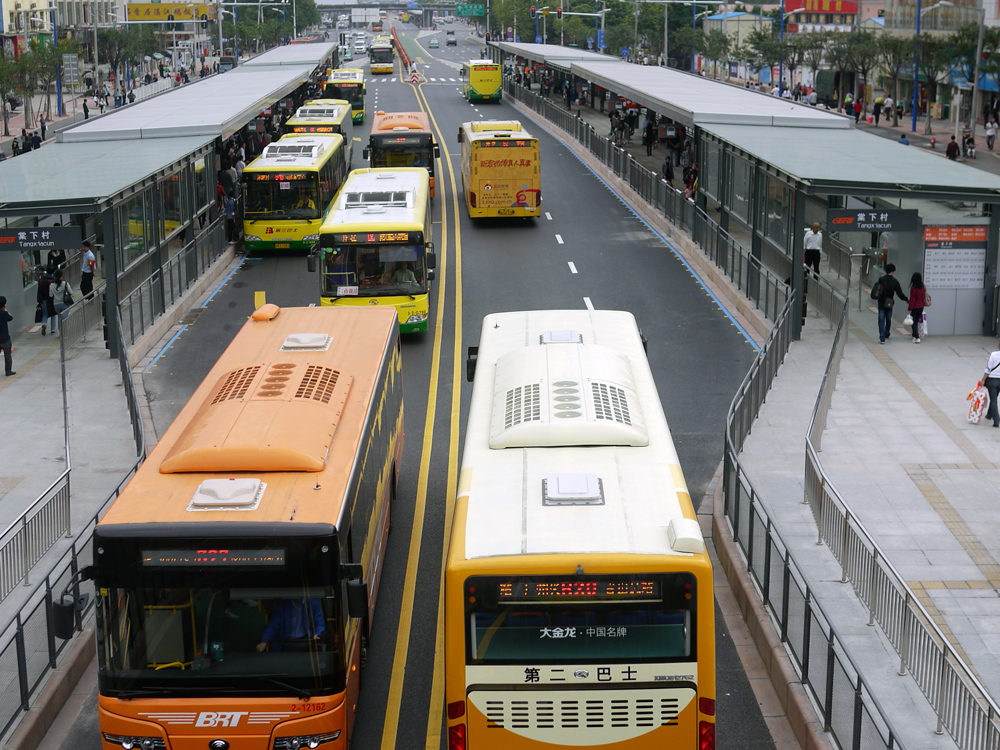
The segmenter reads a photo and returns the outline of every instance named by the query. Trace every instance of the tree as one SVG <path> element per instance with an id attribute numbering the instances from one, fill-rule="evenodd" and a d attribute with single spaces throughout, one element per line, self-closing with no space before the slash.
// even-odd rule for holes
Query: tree
<path id="1" fill-rule="evenodd" d="M 14 90 L 23 100 L 25 128 L 33 128 L 32 97 L 38 86 L 38 59 L 30 47 L 18 56 L 14 64 L 15 72 L 15 81 Z"/>
<path id="2" fill-rule="evenodd" d="M 38 81 L 46 96 L 46 105 L 45 109 L 47 117 L 51 120 L 52 112 L 50 92 L 53 84 L 58 77 L 63 54 L 78 54 L 79 46 L 75 40 L 67 38 L 59 41 L 56 45 L 39 41 L 37 38 L 32 40 L 33 53 L 37 56 L 38 74 Z"/>
<path id="3" fill-rule="evenodd" d="M 126 60 L 131 59 L 133 54 L 131 48 L 133 44 L 129 35 L 123 29 L 115 28 L 98 29 L 98 54 L 100 62 L 108 65 L 111 74 L 116 82 L 119 80 L 119 72 Z M 100 81 L 95 81 L 95 86 L 99 85 Z"/>
<path id="4" fill-rule="evenodd" d="M 721 60 L 726 63 L 726 76 L 728 80 L 728 61 L 730 40 L 728 36 L 721 31 L 716 29 L 704 34 L 702 38 L 702 52 L 708 59 L 712 60 L 715 68 L 715 76 L 718 77 L 718 64 Z"/>
<path id="5" fill-rule="evenodd" d="M 852 42 L 850 34 L 843 32 L 835 32 L 831 34 L 825 58 L 837 71 L 834 96 L 838 107 L 842 104 L 843 100 L 851 89 L 848 83 L 848 72 L 851 68 L 853 62 L 852 55 Z"/>
<path id="6" fill-rule="evenodd" d="M 796 33 L 798 34 L 786 35 L 784 46 L 784 65 L 789 71 L 789 80 L 791 85 L 795 85 L 795 71 L 802 66 L 805 60 L 806 51 L 810 43 L 809 34 Z"/>
<path id="7" fill-rule="evenodd" d="M 914 42 L 913 38 L 898 37 L 887 34 L 883 34 L 878 37 L 878 58 L 883 74 L 893 86 L 893 98 L 898 102 L 900 98 L 901 72 L 904 66 L 912 65 L 914 57 Z M 893 126 L 898 126 L 898 112 L 894 106 L 892 113 L 886 113 L 887 119 L 891 116 Z"/>
<path id="8" fill-rule="evenodd" d="M 829 38 L 826 32 L 821 31 L 799 34 L 802 40 L 803 52 L 803 62 L 812 71 L 812 83 L 814 90 L 817 86 L 818 71 L 824 62 Z"/>
<path id="9" fill-rule="evenodd" d="M 862 90 L 862 113 L 867 114 L 867 99 L 866 94 L 869 75 L 878 63 L 879 57 L 878 41 L 871 32 L 859 30 L 849 34 L 849 59 L 852 69 L 859 74 L 866 85 Z"/>
<path id="10" fill-rule="evenodd" d="M 924 78 L 927 91 L 927 102 L 936 100 L 938 77 L 943 69 L 950 67 L 950 59 L 947 41 L 943 38 L 926 35 L 921 35 L 918 44 L 918 71 Z M 928 112 L 925 122 L 925 134 L 931 134 L 931 118 Z"/>
<path id="11" fill-rule="evenodd" d="M 773 25 L 766 27 L 755 27 L 745 38 L 745 42 L 751 51 L 753 64 L 759 68 L 773 68 L 781 57 L 779 41 L 774 32 Z"/>

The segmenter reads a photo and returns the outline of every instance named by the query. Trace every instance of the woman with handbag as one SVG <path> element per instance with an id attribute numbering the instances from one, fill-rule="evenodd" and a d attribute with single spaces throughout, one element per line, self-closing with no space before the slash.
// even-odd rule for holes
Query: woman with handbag
<path id="1" fill-rule="evenodd" d="M 990 354 L 983 377 L 983 384 L 987 390 L 990 400 L 989 407 L 986 415 L 988 419 L 992 419 L 994 428 L 1000 427 L 1000 412 L 998 408 L 997 400 L 1000 395 L 1000 350 L 996 350 Z"/>
<path id="2" fill-rule="evenodd" d="M 916 272 L 912 274 L 908 304 L 908 319 L 911 326 L 911 331 L 913 343 L 917 344 L 921 343 L 919 324 L 926 302 L 926 291 L 920 272 Z"/>
<path id="3" fill-rule="evenodd" d="M 61 314 L 65 308 L 73 304 L 72 288 L 68 281 L 63 279 L 63 273 L 61 269 L 56 269 L 54 276 L 54 282 L 49 286 L 49 291 L 54 308 L 52 329 L 55 334 L 55 322 L 57 319 L 61 322 Z"/>

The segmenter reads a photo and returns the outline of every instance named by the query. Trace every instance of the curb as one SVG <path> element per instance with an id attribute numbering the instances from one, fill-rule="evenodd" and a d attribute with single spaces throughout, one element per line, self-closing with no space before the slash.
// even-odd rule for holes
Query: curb
<path id="1" fill-rule="evenodd" d="M 61 666 L 51 671 L 45 685 L 38 694 L 31 708 L 25 712 L 4 748 L 6 750 L 35 750 L 43 740 L 85 671 L 96 655 L 96 640 L 94 628 L 85 628 L 82 632 L 78 633 L 68 655 Z"/>
<path id="2" fill-rule="evenodd" d="M 803 750 L 832 750 L 834 746 L 825 730 L 806 688 L 799 678 L 744 565 L 738 548 L 733 539 L 723 512 L 723 464 L 721 464 L 713 480 L 712 538 L 720 564 L 776 695 L 796 739 Z"/>

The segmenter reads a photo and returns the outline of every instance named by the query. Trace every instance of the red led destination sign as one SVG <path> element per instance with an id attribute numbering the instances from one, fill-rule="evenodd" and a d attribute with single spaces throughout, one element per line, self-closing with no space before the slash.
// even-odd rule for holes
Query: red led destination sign
<path id="1" fill-rule="evenodd" d="M 573 578 L 565 580 L 525 580 L 505 581 L 497 583 L 497 601 L 502 604 L 512 602 L 599 601 L 618 601 L 661 600 L 661 583 L 656 580 L 627 580 L 607 578 L 587 579 Z"/>
<path id="2" fill-rule="evenodd" d="M 285 549 L 259 549 L 255 550 L 220 548 L 205 548 L 201 549 L 177 549 L 141 550 L 143 567 L 276 567 L 284 566 L 286 561 Z"/>

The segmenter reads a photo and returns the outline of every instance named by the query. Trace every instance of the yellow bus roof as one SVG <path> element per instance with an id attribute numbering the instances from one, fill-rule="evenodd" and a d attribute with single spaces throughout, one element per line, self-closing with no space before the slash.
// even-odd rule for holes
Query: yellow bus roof
<path id="1" fill-rule="evenodd" d="M 254 315 L 279 310 L 271 320 L 250 320 L 243 326 L 100 522 L 101 526 L 112 524 L 209 522 L 310 523 L 336 523 L 341 514 L 357 453 L 365 441 L 370 405 L 386 356 L 393 356 L 398 319 L 395 309 L 374 307 L 277 308 L 268 304 Z M 217 510 L 198 507 L 196 495 L 203 481 L 259 479 L 265 485 L 255 509 Z M 220 495 L 217 485 L 209 495 Z"/>
<path id="2" fill-rule="evenodd" d="M 429 173 L 424 167 L 411 168 L 377 168 L 354 170 L 348 175 L 331 211 L 323 222 L 320 233 L 348 233 L 374 231 L 379 227 L 405 229 L 409 231 L 424 231 L 429 192 Z"/>
<path id="3" fill-rule="evenodd" d="M 244 168 L 243 172 L 287 170 L 292 169 L 297 170 L 318 168 L 328 161 L 344 143 L 344 137 L 339 134 L 308 134 L 296 133 L 284 135 L 276 141 L 268 144 L 260 156 Z"/>
<path id="4" fill-rule="evenodd" d="M 371 133 L 386 132 L 398 129 L 413 131 L 422 131 L 431 132 L 429 119 L 426 113 L 420 112 L 391 112 L 377 111 L 372 120 Z"/>
<path id="5" fill-rule="evenodd" d="M 344 68 L 340 68 L 332 71 L 328 79 L 328 83 L 347 82 L 364 82 L 364 73 L 362 69 Z"/>
<path id="6" fill-rule="evenodd" d="M 468 67 L 481 67 L 485 66 L 493 69 L 500 70 L 500 64 L 487 59 L 480 59 L 478 60 L 471 60 L 464 63 L 463 64 Z"/>
<path id="7" fill-rule="evenodd" d="M 520 122 L 516 120 L 482 120 L 463 124 L 467 125 L 472 133 L 505 131 L 514 132 L 525 132 Z"/>

